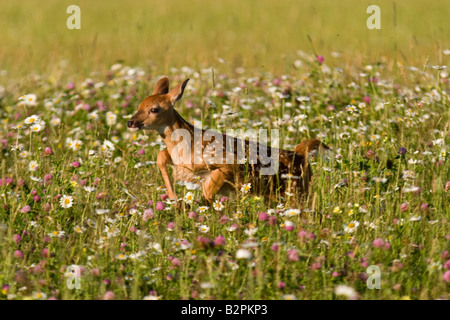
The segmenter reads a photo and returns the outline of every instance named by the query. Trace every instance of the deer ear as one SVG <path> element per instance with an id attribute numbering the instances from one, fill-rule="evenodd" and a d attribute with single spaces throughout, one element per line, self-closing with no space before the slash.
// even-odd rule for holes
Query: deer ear
<path id="1" fill-rule="evenodd" d="M 169 91 L 169 79 L 166 77 L 162 77 L 157 83 L 154 90 L 152 95 L 161 94 L 167 94 Z"/>
<path id="2" fill-rule="evenodd" d="M 185 80 L 177 85 L 176 87 L 172 88 L 168 94 L 168 96 L 172 104 L 174 104 L 179 100 L 180 100 L 183 94 L 188 81 L 189 81 L 189 78 Z"/>

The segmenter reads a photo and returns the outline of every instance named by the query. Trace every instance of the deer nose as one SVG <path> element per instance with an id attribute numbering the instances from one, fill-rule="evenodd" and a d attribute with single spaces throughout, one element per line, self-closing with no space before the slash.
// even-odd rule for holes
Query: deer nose
<path id="1" fill-rule="evenodd" d="M 133 127 L 134 122 L 135 121 L 131 120 L 127 122 L 127 126 L 130 128 Z"/>

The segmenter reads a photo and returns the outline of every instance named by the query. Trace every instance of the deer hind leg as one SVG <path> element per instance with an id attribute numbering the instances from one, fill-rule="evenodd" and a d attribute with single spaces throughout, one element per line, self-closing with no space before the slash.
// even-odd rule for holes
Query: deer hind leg
<path id="1" fill-rule="evenodd" d="M 174 190 L 172 182 L 171 182 L 167 166 L 169 164 L 173 165 L 172 159 L 171 158 L 167 150 L 164 150 L 160 151 L 157 157 L 157 164 L 161 172 L 161 174 L 165 183 L 165 184 L 169 198 L 170 199 L 176 200 L 178 198 L 177 197 Z"/>
<path id="2" fill-rule="evenodd" d="M 211 203 L 215 195 L 222 187 L 228 180 L 228 178 L 233 174 L 233 170 L 227 167 L 224 167 L 212 170 L 208 178 L 204 182 L 202 186 L 203 188 L 203 196 L 208 203 Z"/>

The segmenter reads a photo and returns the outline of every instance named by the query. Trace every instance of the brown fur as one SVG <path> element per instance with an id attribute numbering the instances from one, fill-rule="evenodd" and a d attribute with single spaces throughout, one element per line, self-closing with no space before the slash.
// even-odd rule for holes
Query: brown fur
<path id="1" fill-rule="evenodd" d="M 260 171 L 263 166 L 258 153 L 256 164 L 238 164 L 237 153 L 238 143 L 243 143 L 247 156 L 252 143 L 258 146 L 255 150 L 259 151 L 259 143 L 241 140 L 223 135 L 223 142 L 229 140 L 233 142 L 234 147 L 233 160 L 232 164 L 210 162 L 209 159 L 205 159 L 205 153 L 194 154 L 195 147 L 190 152 L 184 162 L 175 165 L 171 155 L 175 155 L 177 144 L 182 140 L 172 141 L 172 136 L 177 129 L 183 129 L 190 134 L 192 146 L 194 145 L 194 126 L 183 119 L 174 108 L 174 105 L 182 96 L 189 78 L 169 91 L 169 79 L 165 77 L 159 80 L 152 95 L 148 97 L 140 104 L 137 112 L 127 124 L 129 128 L 134 130 L 145 129 L 152 129 L 159 132 L 168 149 L 160 152 L 157 158 L 157 163 L 165 183 L 169 198 L 173 199 L 177 198 L 168 172 L 167 165 L 174 165 L 174 176 L 176 180 L 201 183 L 204 198 L 210 203 L 216 193 L 228 187 L 238 189 L 246 182 L 251 182 L 252 191 L 272 198 L 289 192 L 300 198 L 307 195 L 312 172 L 308 164 L 308 156 L 310 152 L 329 148 L 316 139 L 304 141 L 297 146 L 294 151 L 279 149 L 279 169 L 276 175 L 260 175 Z M 202 138 L 202 150 L 214 141 L 206 141 Z M 268 157 L 275 149 L 268 147 Z M 223 146 L 223 159 L 226 159 L 225 146 Z M 203 129 L 201 133 L 203 138 L 205 133 Z M 215 149 L 216 153 L 222 151 Z M 199 181 L 195 177 L 200 177 Z"/>

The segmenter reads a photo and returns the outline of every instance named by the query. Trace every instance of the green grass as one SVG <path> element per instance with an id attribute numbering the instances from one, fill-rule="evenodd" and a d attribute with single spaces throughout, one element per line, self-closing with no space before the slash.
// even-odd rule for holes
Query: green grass
<path id="1" fill-rule="evenodd" d="M 82 12 L 82 30 L 67 31 L 65 9 L 71 2 L 49 1 L 45 3 L 3 1 L 0 13 L 0 48 L 0 83 L 0 193 L 0 299 L 104 299 L 142 299 L 151 295 L 164 299 L 347 299 L 335 291 L 340 284 L 354 289 L 359 299 L 448 299 L 449 189 L 449 72 L 432 66 L 449 64 L 444 49 L 449 49 L 448 2 L 396 2 L 395 26 L 392 1 L 379 1 L 382 12 L 382 30 L 367 30 L 365 11 L 370 2 L 346 1 L 338 6 L 333 1 L 227 1 L 159 2 L 142 4 L 125 2 L 79 1 Z M 179 209 L 165 203 L 166 210 L 157 210 L 157 202 L 164 198 L 163 180 L 154 161 L 163 144 L 155 132 L 128 132 L 125 124 L 162 74 L 168 75 L 172 86 L 189 76 L 191 80 L 177 109 L 187 121 L 202 120 L 204 128 L 223 129 L 279 128 L 281 146 L 291 150 L 304 139 L 317 137 L 333 148 L 332 157 L 310 159 L 314 177 L 308 201 L 287 206 L 301 209 L 301 214 L 286 218 L 278 206 L 287 203 L 283 198 L 268 202 L 259 197 L 238 191 L 223 203 L 225 208 L 219 212 L 211 208 L 201 213 L 201 191 L 193 191 L 195 201 L 190 207 L 181 200 Z M 81 290 L 68 289 L 66 272 L 71 264 L 82 267 Z M 369 265 L 381 267 L 381 290 L 368 290 L 365 281 Z M 46 123 L 40 132 L 30 132 L 30 125 L 16 128 L 34 114 Z M 36 107 L 20 103 L 20 96 L 36 93 Z M 62 195 L 73 196 L 73 206 L 64 209 L 59 202 Z M 250 259 L 237 259 L 238 249 L 250 250 Z M 273 226 L 258 218 L 263 211 L 275 220 Z M 189 190 L 177 184 L 177 194 L 181 199 Z M 360 223 L 355 232 L 345 231 L 350 222 Z M 70 139 L 82 142 L 74 151 L 68 144 Z M 225 245 L 211 244 L 219 236 L 225 237 Z M 325 64 L 319 64 L 314 53 L 325 57 Z M 286 231 L 286 221 L 294 222 L 293 231 Z M 111 113 L 118 117 L 111 123 L 106 122 Z M 199 230 L 201 224 L 210 228 L 205 234 Z M 123 64 L 112 70 L 111 65 L 119 61 Z M 53 236 L 54 231 L 64 232 L 64 236 Z M 38 170 L 29 171 L 34 160 Z M 401 146 L 408 152 L 399 155 Z M 66 88 L 72 80 L 75 88 Z M 302 121 L 294 117 L 307 115 Z"/>
<path id="2" fill-rule="evenodd" d="M 449 48 L 450 26 L 446 22 L 450 4 L 446 1 L 379 1 L 375 3 L 381 8 L 381 30 L 368 30 L 366 26 L 368 1 L 268 1 L 235 1 L 217 2 L 197 0 L 187 2 L 165 1 L 130 2 L 124 1 L 76 1 L 81 9 L 81 30 L 69 30 L 65 27 L 68 15 L 65 10 L 73 2 L 67 1 L 47 1 L 43 3 L 25 0 L 18 6 L 16 1 L 4 0 L 0 14 L 0 38 L 3 44 L 0 53 L 0 68 L 9 71 L 8 78 L 16 79 L 34 72 L 56 77 L 75 78 L 88 75 L 94 71 L 103 71 L 115 61 L 122 60 L 128 65 L 145 67 L 148 71 L 153 67 L 160 73 L 167 73 L 171 67 L 188 66 L 195 69 L 215 67 L 220 71 L 230 71 L 237 67 L 256 68 L 266 71 L 289 73 L 296 58 L 297 49 L 312 53 L 314 47 L 317 54 L 325 56 L 329 64 L 347 68 L 384 60 L 390 70 L 394 69 L 398 60 L 405 65 L 423 66 L 427 60 L 434 64 L 443 64 L 442 49 Z M 342 53 L 341 60 L 330 56 L 333 51 Z M 226 64 L 218 63 L 218 58 L 226 60 Z M 313 47 L 308 40 L 308 34 L 313 42 Z"/>

